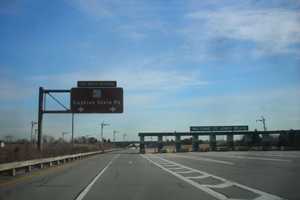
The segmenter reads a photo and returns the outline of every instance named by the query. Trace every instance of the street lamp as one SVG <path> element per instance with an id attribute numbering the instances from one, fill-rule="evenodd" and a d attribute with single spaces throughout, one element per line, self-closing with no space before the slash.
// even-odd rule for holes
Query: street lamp
<path id="1" fill-rule="evenodd" d="M 33 138 L 34 136 L 33 143 L 34 145 L 35 143 L 35 142 L 37 139 L 38 133 L 38 129 L 34 129 L 34 134 Z"/>
<path id="2" fill-rule="evenodd" d="M 256 122 L 262 122 L 263 124 L 263 128 L 265 132 L 267 130 L 265 122 L 266 122 L 266 119 L 262 116 L 261 115 L 261 119 L 256 120 Z"/>
<path id="3" fill-rule="evenodd" d="M 34 126 L 38 124 L 37 122 L 33 121 L 31 121 L 31 136 L 30 139 L 32 144 L 33 142 L 33 132 Z"/>
<path id="4" fill-rule="evenodd" d="M 113 131 L 113 142 L 117 141 L 116 140 L 116 133 L 118 133 L 118 131 L 114 130 Z"/>
<path id="5" fill-rule="evenodd" d="M 104 126 L 109 126 L 110 124 L 102 122 L 101 125 L 101 141 L 103 144 L 103 130 Z"/>
<path id="6" fill-rule="evenodd" d="M 127 135 L 125 132 L 123 135 L 123 140 L 125 143 L 125 139 Z"/>
<path id="7" fill-rule="evenodd" d="M 64 135 L 69 134 L 69 132 L 62 132 L 62 137 L 64 143 Z"/>

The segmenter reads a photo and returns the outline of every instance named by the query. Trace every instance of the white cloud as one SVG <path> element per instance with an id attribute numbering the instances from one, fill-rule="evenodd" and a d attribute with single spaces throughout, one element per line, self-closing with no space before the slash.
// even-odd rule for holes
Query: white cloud
<path id="1" fill-rule="evenodd" d="M 201 87 L 210 83 L 205 80 L 203 80 L 198 71 L 189 71 L 179 70 L 164 68 L 156 69 L 158 68 L 150 68 L 148 61 L 144 64 L 141 63 L 142 67 L 135 67 L 127 68 L 127 67 L 115 69 L 99 70 L 96 69 L 87 71 L 80 71 L 76 72 L 52 75 L 45 75 L 35 76 L 31 78 L 31 80 L 40 82 L 40 84 L 47 85 L 50 87 L 73 87 L 78 80 L 117 80 L 119 86 L 124 87 L 128 91 L 134 92 L 137 91 L 141 92 L 152 91 L 178 90 L 187 87 Z"/>
<path id="2" fill-rule="evenodd" d="M 184 33 L 187 38 L 189 45 L 195 46 L 199 45 L 202 46 L 212 41 L 218 39 L 228 39 L 245 42 L 252 42 L 252 45 L 256 46 L 256 53 L 265 54 L 297 53 L 299 54 L 299 49 L 295 48 L 295 45 L 300 43 L 300 13 L 293 10 L 269 8 L 262 9 L 246 8 L 227 7 L 214 11 L 209 10 L 201 11 L 194 11 L 186 15 L 188 25 Z"/>

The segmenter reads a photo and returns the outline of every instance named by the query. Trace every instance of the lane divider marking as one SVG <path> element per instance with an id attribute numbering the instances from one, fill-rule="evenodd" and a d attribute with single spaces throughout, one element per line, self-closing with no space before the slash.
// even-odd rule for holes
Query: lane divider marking
<path id="1" fill-rule="evenodd" d="M 112 162 L 120 156 L 120 154 L 117 154 L 117 155 L 113 157 L 103 169 L 95 176 L 92 180 L 78 195 L 75 199 L 76 200 L 82 200 L 90 190 L 95 183 L 102 175 L 108 168 L 112 163 Z"/>
<path id="2" fill-rule="evenodd" d="M 214 190 L 212 189 L 215 188 L 224 188 L 232 186 L 235 186 L 254 193 L 260 195 L 259 197 L 255 198 L 255 200 L 283 200 L 283 198 L 257 189 L 251 188 L 247 186 L 234 182 L 228 180 L 224 178 L 216 176 L 200 170 L 191 168 L 175 162 L 166 159 L 158 156 L 151 155 L 145 156 L 147 155 L 141 155 L 141 156 L 161 169 L 170 173 L 176 177 L 184 181 L 205 192 L 218 199 L 219 200 L 233 200 L 232 198 L 228 197 L 221 193 Z M 179 167 L 181 167 L 202 174 L 201 179 L 209 177 L 219 180 L 223 182 L 222 184 L 217 184 L 211 185 L 205 184 L 201 184 L 193 180 L 200 178 L 199 177 L 199 176 L 193 178 L 189 177 L 185 177 L 180 174 L 170 170 L 170 169 L 163 166 L 157 163 L 158 160 L 168 162 L 171 164 L 175 164 Z"/>
<path id="3" fill-rule="evenodd" d="M 196 171 L 184 171 L 182 172 L 178 172 L 176 173 L 183 174 L 192 173 Z"/>
<path id="4" fill-rule="evenodd" d="M 270 161 L 287 162 L 292 162 L 292 160 L 286 159 L 273 158 L 261 157 L 255 157 L 247 156 L 231 155 L 225 155 L 219 156 L 221 155 L 214 155 L 210 154 L 204 155 L 204 154 L 200 156 L 210 157 L 209 156 L 213 157 L 224 158 L 231 158 L 242 159 L 257 160 Z M 195 155 L 197 154 L 192 154 Z"/>
<path id="5" fill-rule="evenodd" d="M 203 161 L 212 162 L 220 164 L 232 165 L 236 165 L 233 162 L 218 160 L 207 158 L 199 157 L 189 156 L 175 155 L 171 155 L 169 156 L 184 158 L 195 160 Z"/>
<path id="6" fill-rule="evenodd" d="M 199 175 L 201 176 L 187 177 L 185 178 L 192 179 L 203 179 L 209 177 L 209 175 Z"/>
<path id="7" fill-rule="evenodd" d="M 181 167 L 176 167 L 174 168 L 172 167 L 167 169 L 172 170 L 177 170 L 186 169 Z"/>

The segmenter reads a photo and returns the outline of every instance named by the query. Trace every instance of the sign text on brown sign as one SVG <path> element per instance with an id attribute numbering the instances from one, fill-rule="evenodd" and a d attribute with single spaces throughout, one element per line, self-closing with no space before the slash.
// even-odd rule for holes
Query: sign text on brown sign
<path id="1" fill-rule="evenodd" d="M 71 91 L 71 111 L 74 113 L 123 113 L 123 88 L 107 88 L 103 87 L 105 88 L 72 88 Z"/>

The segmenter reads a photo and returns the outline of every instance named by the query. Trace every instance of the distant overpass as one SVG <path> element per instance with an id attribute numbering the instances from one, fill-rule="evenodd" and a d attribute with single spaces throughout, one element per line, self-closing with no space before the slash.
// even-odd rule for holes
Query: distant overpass
<path id="1" fill-rule="evenodd" d="M 115 141 L 117 142 L 112 142 L 112 144 L 116 145 L 114 146 L 122 147 L 126 147 L 130 145 L 131 144 L 139 144 L 139 141 Z"/>
<path id="2" fill-rule="evenodd" d="M 192 136 L 192 150 L 194 151 L 198 151 L 199 145 L 199 136 L 209 136 L 209 142 L 211 151 L 212 150 L 216 150 L 216 136 L 219 135 L 226 135 L 227 137 L 227 145 L 232 148 L 233 148 L 234 144 L 234 135 L 243 135 L 250 136 L 251 139 L 257 135 L 272 135 L 276 134 L 281 135 L 286 135 L 287 137 L 292 139 L 295 134 L 300 134 L 300 130 L 275 130 L 273 131 L 230 131 L 232 132 L 226 131 L 209 131 L 211 132 L 205 131 L 201 132 L 203 131 L 196 132 L 198 131 L 186 132 L 141 132 L 138 134 L 140 138 L 140 152 L 143 153 L 145 152 L 145 137 L 150 137 L 154 136 L 158 138 L 158 151 L 160 152 L 163 147 L 163 137 L 166 136 L 174 136 L 175 138 L 175 146 L 176 152 L 180 152 L 181 148 L 181 136 Z"/>

